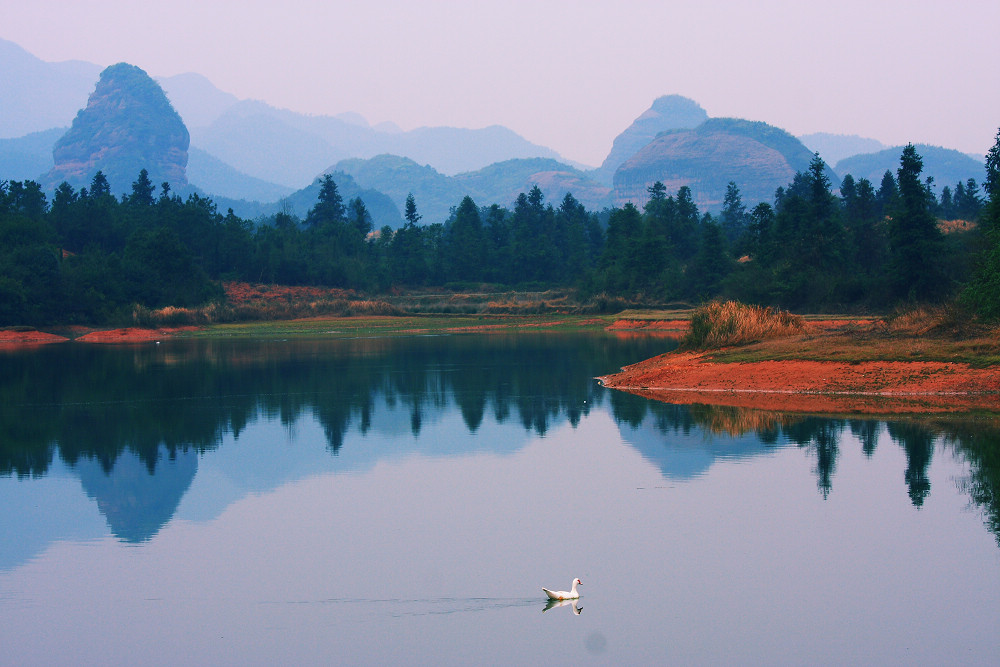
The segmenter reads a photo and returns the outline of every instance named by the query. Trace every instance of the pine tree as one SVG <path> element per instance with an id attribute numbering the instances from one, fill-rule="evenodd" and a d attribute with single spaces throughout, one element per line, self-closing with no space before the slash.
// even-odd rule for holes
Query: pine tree
<path id="1" fill-rule="evenodd" d="M 330 174 L 325 174 L 320 181 L 320 190 L 317 203 L 308 212 L 305 222 L 307 226 L 315 228 L 321 225 L 341 223 L 345 221 L 345 209 L 342 197 L 339 193 L 335 182 Z"/>
<path id="2" fill-rule="evenodd" d="M 484 276 L 485 251 L 483 229 L 478 207 L 470 196 L 465 196 L 459 205 L 449 226 L 448 233 L 448 251 L 446 256 L 449 267 L 449 279 L 462 281 L 481 280 Z"/>
<path id="3" fill-rule="evenodd" d="M 919 178 L 923 164 L 913 145 L 909 144 L 903 150 L 898 171 L 898 197 L 892 212 L 889 228 L 889 241 L 890 253 L 889 276 L 894 296 L 898 298 L 918 301 L 937 297 L 947 291 L 942 263 L 943 253 L 943 237 L 936 224 L 936 220 L 931 211 L 928 192 Z"/>
<path id="4" fill-rule="evenodd" d="M 415 226 L 423 216 L 417 213 L 417 209 L 414 197 L 412 193 L 408 193 L 405 203 L 405 211 L 404 216 L 408 225 Z"/>
<path id="5" fill-rule="evenodd" d="M 986 156 L 986 173 L 985 186 L 988 199 L 981 220 L 984 233 L 984 246 L 974 277 L 962 294 L 962 301 L 974 309 L 979 315 L 990 320 L 1000 320 L 1000 130 L 998 130 L 995 143 Z"/>
<path id="6" fill-rule="evenodd" d="M 739 189 L 735 182 L 729 181 L 725 195 L 721 215 L 721 226 L 730 247 L 734 246 L 738 239 L 745 233 L 748 222 L 746 207 L 743 203 Z"/>

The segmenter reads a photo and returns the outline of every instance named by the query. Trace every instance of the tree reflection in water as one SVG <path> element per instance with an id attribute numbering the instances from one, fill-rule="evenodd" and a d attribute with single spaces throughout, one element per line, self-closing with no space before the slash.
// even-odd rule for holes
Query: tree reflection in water
<path id="1" fill-rule="evenodd" d="M 646 424 L 663 436 L 700 432 L 707 436 L 753 434 L 761 448 L 790 442 L 813 455 L 818 489 L 825 499 L 834 491 L 835 470 L 846 431 L 853 435 L 870 458 L 883 431 L 906 452 L 907 465 L 902 477 L 913 506 L 922 506 L 931 491 L 928 472 L 936 443 L 949 447 L 970 464 L 970 476 L 961 483 L 1000 542 L 1000 426 L 995 418 L 934 417 L 879 420 L 858 418 L 836 419 L 706 405 L 679 406 L 655 402 L 602 387 L 592 378 L 669 349 L 669 341 L 650 338 L 616 339 L 601 335 L 520 334 L 287 341 L 169 341 L 157 346 L 109 347 L 69 344 L 5 353 L 0 368 L 0 475 L 44 476 L 56 456 L 73 468 L 110 472 L 124 454 L 153 474 L 168 461 L 179 476 L 173 485 L 183 492 L 196 468 L 196 456 L 218 446 L 227 432 L 236 437 L 256 420 L 277 420 L 290 427 L 307 414 L 321 423 L 330 453 L 339 453 L 349 432 L 368 433 L 379 405 L 407 407 L 411 434 L 419 435 L 428 416 L 456 407 L 467 430 L 477 432 L 488 414 L 499 423 L 511 421 L 540 436 L 561 423 L 574 425 L 605 401 L 618 424 L 634 429 Z M 88 485 L 95 490 L 105 483 L 88 471 Z M 136 528 L 136 534 L 148 535 L 149 528 Z"/>

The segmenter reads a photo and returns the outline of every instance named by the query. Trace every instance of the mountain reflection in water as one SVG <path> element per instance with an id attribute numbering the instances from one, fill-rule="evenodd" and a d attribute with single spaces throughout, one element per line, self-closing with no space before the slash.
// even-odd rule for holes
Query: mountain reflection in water
<path id="1" fill-rule="evenodd" d="M 206 519 L 246 493 L 267 490 L 316 472 L 371 468 L 381 459 L 417 453 L 434 456 L 460 456 L 471 451 L 512 452 L 564 422 L 574 426 L 594 409 L 608 409 L 619 426 L 622 438 L 675 482 L 696 478 L 721 459 L 737 460 L 769 455 L 778 447 L 798 446 L 813 457 L 817 488 L 824 498 L 834 492 L 834 475 L 845 434 L 851 434 L 870 458 L 883 431 L 905 451 L 907 466 L 899 477 L 913 506 L 920 506 L 932 491 L 927 471 L 939 442 L 970 463 L 971 474 L 960 484 L 984 515 L 987 528 L 1000 539 L 1000 431 L 995 421 L 943 417 L 915 420 L 834 419 L 701 405 L 681 406 L 657 403 L 601 387 L 593 378 L 670 348 L 669 340 L 652 338 L 619 339 L 592 335 L 508 335 L 276 341 L 174 341 L 155 346 L 107 347 L 67 344 L 4 354 L 0 377 L 0 475 L 26 480 L 44 478 L 54 466 L 77 478 L 87 496 L 95 501 L 114 536 L 129 543 L 149 540 L 173 518 L 199 470 L 199 459 L 228 442 L 233 451 L 219 452 L 229 477 L 212 498 L 201 498 L 193 514 Z M 255 446 L 238 442 L 250 425 L 278 424 L 287 436 L 315 422 L 322 431 L 322 447 Z M 50 535 L 32 546 L 0 548 L 0 568 L 9 567 L 66 533 L 55 521 Z M 377 448 L 363 444 L 368 433 L 394 435 Z"/>

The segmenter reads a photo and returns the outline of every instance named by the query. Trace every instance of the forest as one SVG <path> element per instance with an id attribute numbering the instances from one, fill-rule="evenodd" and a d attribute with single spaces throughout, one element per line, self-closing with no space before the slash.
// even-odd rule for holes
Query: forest
<path id="1" fill-rule="evenodd" d="M 888 170 L 878 184 L 848 175 L 838 184 L 830 183 L 822 159 L 816 154 L 808 170 L 775 192 L 773 201 L 745 206 L 737 183 L 730 183 L 721 212 L 699 212 L 688 186 L 670 194 L 659 181 L 649 187 L 645 204 L 589 212 L 569 193 L 559 203 L 546 202 L 538 186 L 520 194 L 511 208 L 478 205 L 468 196 L 457 202 L 447 220 L 424 223 L 413 195 L 406 199 L 404 227 L 373 229 L 372 218 L 360 197 L 344 201 L 332 176 L 323 176 L 317 201 L 303 220 L 285 213 L 254 221 L 219 212 L 210 197 L 173 195 L 168 184 L 156 187 L 142 169 L 127 194 L 116 198 L 101 171 L 80 191 L 63 182 L 49 201 L 38 182 L 0 181 L 0 327 L 128 322 L 134 308 L 191 307 L 224 300 L 223 281 L 341 287 L 372 295 L 431 287 L 447 289 L 573 289 L 580 304 L 608 302 L 650 305 L 728 298 L 800 311 L 881 311 L 906 303 L 953 302 L 986 319 L 1000 318 L 1000 131 L 987 156 L 985 179 L 944 186 L 938 196 L 932 179 L 921 179 L 922 159 L 912 144 L 903 149 L 895 175 Z"/>

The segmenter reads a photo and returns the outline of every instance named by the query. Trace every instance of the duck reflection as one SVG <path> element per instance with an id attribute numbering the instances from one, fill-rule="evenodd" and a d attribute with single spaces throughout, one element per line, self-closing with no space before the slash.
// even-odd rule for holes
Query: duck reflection
<path id="1" fill-rule="evenodd" d="M 547 602 L 542 611 L 543 613 L 557 607 L 571 606 L 574 615 L 580 615 L 584 608 L 578 605 L 579 599 L 567 599 L 563 600 L 553 599 Z"/>

